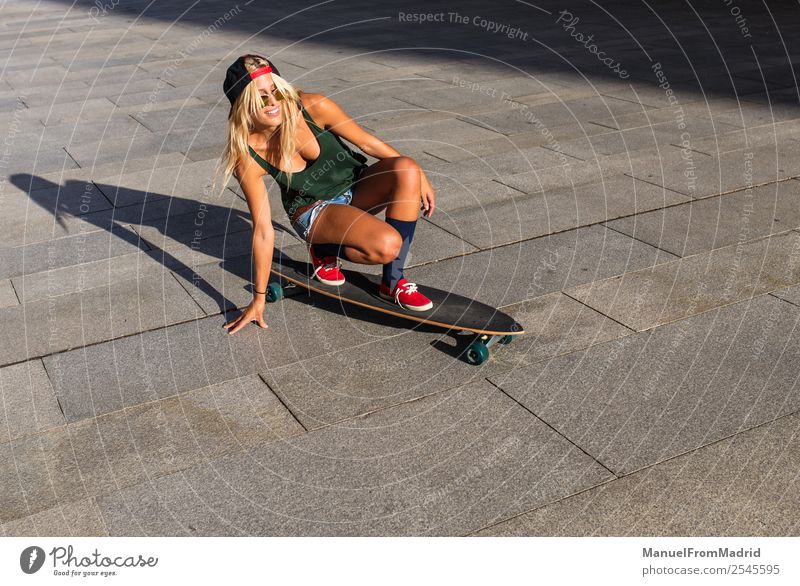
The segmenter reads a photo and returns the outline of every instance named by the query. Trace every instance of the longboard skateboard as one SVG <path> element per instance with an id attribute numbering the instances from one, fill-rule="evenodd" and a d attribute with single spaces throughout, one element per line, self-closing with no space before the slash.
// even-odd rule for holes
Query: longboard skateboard
<path id="1" fill-rule="evenodd" d="M 280 277 L 287 282 L 286 287 L 301 286 L 309 291 L 394 316 L 450 330 L 454 329 L 473 333 L 477 336 L 469 345 L 464 354 L 465 361 L 478 366 L 489 358 L 489 348 L 498 343 L 502 345 L 510 343 L 515 336 L 525 334 L 524 327 L 510 316 L 486 304 L 449 292 L 426 286 L 422 291 L 433 303 L 433 307 L 425 311 L 406 310 L 395 303 L 385 300 L 378 295 L 379 276 L 341 268 L 347 282 L 339 286 L 324 285 L 312 277 L 313 269 L 309 263 L 297 261 L 275 250 L 271 273 Z M 271 303 L 279 301 L 284 295 L 284 284 L 274 281 L 268 284 L 266 299 Z"/>

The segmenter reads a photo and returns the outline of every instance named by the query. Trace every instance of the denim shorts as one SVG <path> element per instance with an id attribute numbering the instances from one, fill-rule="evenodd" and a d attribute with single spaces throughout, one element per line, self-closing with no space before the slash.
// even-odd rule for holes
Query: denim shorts
<path id="1" fill-rule="evenodd" d="M 308 234 L 312 225 L 320 211 L 326 206 L 330 204 L 336 204 L 349 205 L 352 199 L 352 187 L 341 194 L 331 199 L 325 200 L 319 200 L 310 208 L 304 212 L 293 222 L 291 222 L 292 227 L 302 240 L 307 241 Z"/>

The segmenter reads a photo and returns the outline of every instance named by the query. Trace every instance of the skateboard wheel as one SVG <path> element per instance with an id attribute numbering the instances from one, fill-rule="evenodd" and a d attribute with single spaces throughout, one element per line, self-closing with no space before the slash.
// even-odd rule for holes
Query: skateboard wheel
<path id="1" fill-rule="evenodd" d="M 272 303 L 277 301 L 283 298 L 283 287 L 278 283 L 274 282 L 268 284 L 266 297 L 266 301 Z"/>
<path id="2" fill-rule="evenodd" d="M 513 336 L 511 335 L 506 335 L 497 341 L 501 344 L 505 345 L 510 344 L 513 340 Z"/>
<path id="3" fill-rule="evenodd" d="M 484 343 L 479 340 L 475 340 L 468 348 L 466 352 L 466 359 L 468 363 L 475 365 L 479 365 L 485 362 L 489 357 L 489 350 Z"/>

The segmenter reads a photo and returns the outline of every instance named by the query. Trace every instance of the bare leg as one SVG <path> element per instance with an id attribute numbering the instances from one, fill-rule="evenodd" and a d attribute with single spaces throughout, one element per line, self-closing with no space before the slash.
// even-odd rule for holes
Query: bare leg
<path id="1" fill-rule="evenodd" d="M 367 168 L 354 189 L 351 205 L 328 205 L 318 214 L 308 238 L 311 243 L 341 243 L 343 252 L 348 260 L 362 264 L 385 264 L 396 258 L 402 244 L 399 233 L 391 226 L 373 216 L 386 209 L 386 217 L 407 221 L 418 220 L 420 201 L 419 166 L 414 160 L 407 157 L 394 157 L 379 161 Z"/>
<path id="2" fill-rule="evenodd" d="M 408 157 L 395 157 L 381 160 L 366 169 L 354 190 L 351 204 L 374 215 L 385 209 L 387 217 L 408 221 L 418 220 L 421 198 L 419 167 L 414 160 Z"/>
<path id="3" fill-rule="evenodd" d="M 312 243 L 336 243 L 342 245 L 342 249 L 348 260 L 362 264 L 384 264 L 395 258 L 402 244 L 399 233 L 392 227 L 375 217 L 351 205 L 331 204 L 321 210 L 311 228 L 308 239 Z"/>

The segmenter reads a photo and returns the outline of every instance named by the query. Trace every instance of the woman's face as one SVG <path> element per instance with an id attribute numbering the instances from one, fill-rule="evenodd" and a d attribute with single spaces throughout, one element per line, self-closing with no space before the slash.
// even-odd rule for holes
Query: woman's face
<path id="1" fill-rule="evenodd" d="M 277 89 L 270 73 L 257 77 L 254 81 L 260 94 L 265 99 L 267 106 L 260 109 L 257 116 L 258 122 L 265 127 L 274 128 L 278 127 L 281 123 L 281 109 L 283 106 L 282 102 L 276 100 L 273 93 Z"/>

